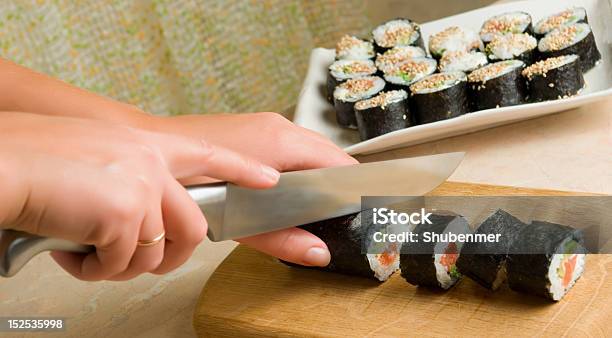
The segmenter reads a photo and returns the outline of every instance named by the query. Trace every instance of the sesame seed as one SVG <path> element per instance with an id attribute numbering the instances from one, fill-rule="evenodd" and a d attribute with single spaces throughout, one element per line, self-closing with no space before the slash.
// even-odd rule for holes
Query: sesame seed
<path id="1" fill-rule="evenodd" d="M 546 77 L 549 70 L 556 68 L 567 63 L 567 58 L 572 56 L 564 55 L 565 56 L 554 57 L 541 61 L 539 61 L 526 68 L 522 71 L 522 75 L 526 77 L 530 80 L 536 75 L 540 75 Z"/>

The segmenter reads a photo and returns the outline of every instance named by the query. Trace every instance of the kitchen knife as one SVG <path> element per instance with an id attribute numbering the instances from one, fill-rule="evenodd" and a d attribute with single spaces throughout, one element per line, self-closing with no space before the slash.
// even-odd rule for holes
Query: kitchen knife
<path id="1" fill-rule="evenodd" d="M 349 166 L 298 171 L 281 174 L 278 184 L 270 189 L 258 190 L 243 188 L 230 183 L 223 183 L 191 187 L 187 188 L 189 194 L 196 202 L 205 215 L 208 223 L 208 237 L 213 241 L 219 241 L 240 238 L 340 216 L 361 211 L 361 196 L 421 196 L 432 190 L 446 180 L 456 168 L 464 157 L 464 153 L 450 153 L 437 155 L 368 163 Z M 92 252 L 93 247 L 58 239 L 46 238 L 12 230 L 0 231 L 0 276 L 11 276 L 18 272 L 31 258 L 40 252 L 54 250 L 80 252 Z"/>

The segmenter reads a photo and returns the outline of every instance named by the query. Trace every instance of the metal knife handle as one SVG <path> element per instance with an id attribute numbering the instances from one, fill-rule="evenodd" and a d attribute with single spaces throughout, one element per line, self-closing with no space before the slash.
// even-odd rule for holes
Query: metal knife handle
<path id="1" fill-rule="evenodd" d="M 9 277 L 13 276 L 18 272 L 35 256 L 44 251 L 64 251 L 80 253 L 88 253 L 95 250 L 94 246 L 80 244 L 65 240 L 54 238 L 43 237 L 19 231 L 11 230 L 0 230 L 0 276 Z M 209 227 L 208 237 L 214 240 L 219 237 L 218 230 L 219 232 L 223 223 L 224 208 L 226 193 L 226 183 L 217 183 L 206 185 L 188 187 L 187 191 L 205 214 Z"/>

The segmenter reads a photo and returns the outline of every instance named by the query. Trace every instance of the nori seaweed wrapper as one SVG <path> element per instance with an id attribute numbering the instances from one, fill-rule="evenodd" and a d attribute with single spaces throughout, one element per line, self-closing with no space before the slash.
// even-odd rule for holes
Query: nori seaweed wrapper
<path id="1" fill-rule="evenodd" d="M 529 101 L 534 102 L 540 102 L 550 100 L 554 100 L 575 95 L 585 86 L 585 81 L 578 57 L 578 59 L 560 67 L 552 69 L 547 72 L 545 77 L 542 75 L 535 75 L 530 79 L 527 78 L 527 88 Z"/>
<path id="2" fill-rule="evenodd" d="M 523 103 L 525 99 L 527 91 L 525 80 L 521 73 L 523 68 L 519 67 L 507 73 L 484 82 L 468 82 L 468 88 L 472 111 L 476 111 L 494 108 L 517 105 Z"/>
<path id="3" fill-rule="evenodd" d="M 300 226 L 299 227 L 315 235 L 325 242 L 330 252 L 331 260 L 328 266 L 324 267 L 308 267 L 314 269 L 364 277 L 370 278 L 379 281 L 376 276 L 370 265 L 367 255 L 363 253 L 362 246 L 368 246 L 367 241 L 363 241 L 363 237 L 371 235 L 375 228 L 373 225 L 372 213 L 368 209 L 368 212 L 361 212 Z M 297 266 L 294 264 L 288 264 L 292 266 Z M 362 228 L 367 225 L 366 229 Z"/>
<path id="4" fill-rule="evenodd" d="M 507 256 L 512 244 L 525 224 L 518 219 L 506 212 L 500 209 L 486 219 L 475 231 L 476 234 L 501 234 L 499 242 L 492 241 L 478 242 L 467 242 L 463 247 L 457 263 L 457 267 L 460 273 L 475 281 L 484 287 L 491 290 L 497 289 L 503 280 L 496 280 L 499 272 L 505 268 Z"/>
<path id="5" fill-rule="evenodd" d="M 419 94 L 413 93 L 410 94 L 410 110 L 412 113 L 416 124 L 423 124 L 435 122 L 463 115 L 470 112 L 470 108 L 467 90 L 467 81 L 460 81 L 460 82 L 448 88 L 436 92 Z"/>
<path id="6" fill-rule="evenodd" d="M 336 113 L 336 119 L 338 124 L 343 127 L 353 129 L 357 129 L 357 123 L 356 118 L 354 112 L 354 104 L 357 102 L 347 102 L 335 99 L 334 100 L 334 105 Z"/>
<path id="7" fill-rule="evenodd" d="M 540 61 L 552 57 L 574 54 L 579 55 L 580 59 L 580 64 L 582 72 L 586 72 L 593 68 L 601 58 L 601 55 L 597 47 L 592 29 L 585 38 L 566 48 L 554 51 L 544 51 L 546 52 L 539 51 L 538 56 Z"/>
<path id="8" fill-rule="evenodd" d="M 554 254 L 561 254 L 566 253 L 561 246 L 567 239 L 571 239 L 579 244 L 573 253 L 585 254 L 583 234 L 580 230 L 559 224 L 538 221 L 534 221 L 522 229 L 512 246 L 507 262 L 508 280 L 509 286 L 512 290 L 540 296 L 552 300 L 552 296 L 549 291 L 550 283 L 548 276 L 548 271 Z"/>
<path id="9" fill-rule="evenodd" d="M 467 222 L 463 217 L 454 215 L 442 215 L 434 214 L 430 216 L 431 224 L 420 224 L 414 229 L 413 233 L 418 234 L 419 241 L 404 243 L 401 248 L 400 263 L 401 276 L 408 282 L 413 285 L 437 288 L 443 288 L 438 280 L 435 265 L 435 254 L 442 254 L 445 252 L 436 252 L 436 248 L 437 242 L 425 242 L 422 235 L 426 232 L 441 234 L 446 232 L 452 222 L 456 219 L 464 225 L 463 233 L 470 233 L 471 231 Z"/>
<path id="10" fill-rule="evenodd" d="M 355 113 L 359 132 L 361 140 L 364 141 L 384 134 L 403 129 L 411 125 L 411 115 L 408 106 L 408 97 L 399 101 L 390 103 L 383 107 L 377 106 L 365 109 L 359 109 L 355 108 Z"/>

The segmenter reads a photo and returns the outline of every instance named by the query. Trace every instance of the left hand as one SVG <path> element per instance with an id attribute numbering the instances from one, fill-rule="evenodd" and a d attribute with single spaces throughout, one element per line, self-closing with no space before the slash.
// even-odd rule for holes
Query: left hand
<path id="1" fill-rule="evenodd" d="M 195 137 L 204 137 L 213 144 L 227 148 L 281 171 L 289 171 L 356 164 L 358 162 L 329 140 L 321 135 L 301 127 L 297 126 L 279 114 L 271 113 L 256 113 L 254 114 L 220 115 L 199 115 L 168 117 L 153 117 L 148 124 L 153 130 Z M 325 266 L 329 264 L 330 256 L 325 243 L 317 237 L 306 231 L 298 228 L 290 228 L 251 237 L 239 239 L 238 241 L 266 253 L 297 264 L 312 266 Z"/>

